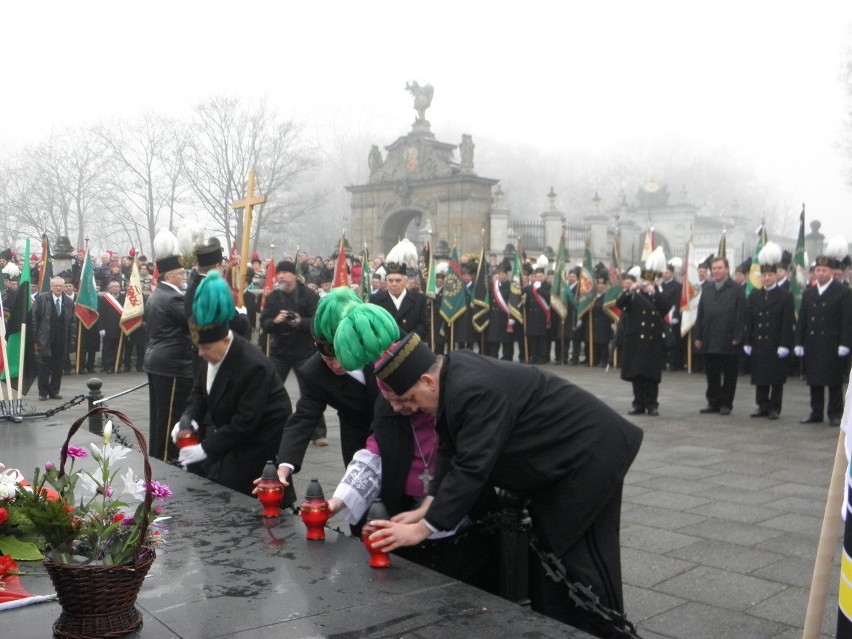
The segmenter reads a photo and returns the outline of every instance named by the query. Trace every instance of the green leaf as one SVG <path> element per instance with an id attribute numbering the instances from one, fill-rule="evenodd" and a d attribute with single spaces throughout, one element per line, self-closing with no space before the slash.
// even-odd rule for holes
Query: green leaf
<path id="1" fill-rule="evenodd" d="M 42 560 L 43 556 L 36 545 L 30 542 L 21 541 L 12 536 L 4 535 L 0 535 L 0 553 L 11 555 L 13 559 L 21 561 L 37 561 Z"/>

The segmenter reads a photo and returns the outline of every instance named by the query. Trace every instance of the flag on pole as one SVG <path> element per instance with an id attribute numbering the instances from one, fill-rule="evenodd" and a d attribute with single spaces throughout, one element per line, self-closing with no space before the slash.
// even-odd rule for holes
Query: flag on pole
<path id="1" fill-rule="evenodd" d="M 31 279 L 30 256 L 30 241 L 27 237 L 25 248 L 25 257 L 20 277 L 18 290 L 7 327 L 7 352 L 9 363 L 9 370 L 4 370 L 0 379 L 6 380 L 8 375 L 12 387 L 21 387 L 21 394 L 26 395 L 37 375 L 33 337 L 31 330 L 26 330 L 31 308 L 31 297 L 30 293 Z M 23 364 L 24 373 L 19 385 L 18 380 L 21 363 Z M 22 336 L 26 337 L 22 343 Z"/>
<path id="2" fill-rule="evenodd" d="M 587 238 L 584 251 L 584 257 L 580 276 L 578 280 L 576 301 L 577 299 L 577 319 L 581 318 L 593 307 L 596 296 L 596 292 L 594 284 L 594 269 L 592 261 L 590 242 L 590 238 Z"/>
<path id="3" fill-rule="evenodd" d="M 371 288 L 372 270 L 370 266 L 368 250 L 365 242 L 361 258 L 362 269 L 358 292 L 359 296 L 363 301 L 368 302 Z"/>
<path id="4" fill-rule="evenodd" d="M 267 271 L 265 279 L 263 292 L 261 300 L 261 309 L 262 311 L 265 307 L 267 296 L 271 293 L 275 286 L 275 269 L 276 267 L 274 258 L 271 254 L 267 267 Z M 297 253 L 298 255 L 298 248 Z"/>
<path id="5" fill-rule="evenodd" d="M 87 251 L 85 258 L 83 269 L 81 275 L 79 292 L 75 301 L 75 314 L 85 328 L 90 330 L 97 321 L 99 317 L 97 288 L 95 283 L 94 274 L 94 268 L 89 254 Z"/>
<path id="6" fill-rule="evenodd" d="M 567 317 L 568 311 L 568 298 L 570 291 L 566 279 L 565 229 L 563 228 L 560 237 L 554 270 L 554 276 L 550 296 L 550 303 L 552 310 L 556 312 L 563 320 Z"/>
<path id="7" fill-rule="evenodd" d="M 701 290 L 694 261 L 695 257 L 693 243 L 690 236 L 684 261 L 682 280 L 682 289 L 680 302 L 681 320 L 680 328 L 681 336 L 686 336 L 696 322 Z"/>
<path id="8" fill-rule="evenodd" d="M 340 241 L 337 260 L 332 284 L 332 288 L 343 287 L 350 287 L 350 280 L 346 262 L 345 245 L 345 234 L 343 235 Z"/>
<path id="9" fill-rule="evenodd" d="M 53 270 L 48 235 L 42 234 L 42 256 L 40 261 L 41 267 L 39 273 L 38 292 L 50 292 L 50 281 L 53 276 Z"/>
<path id="10" fill-rule="evenodd" d="M 807 270 L 806 266 L 807 262 L 805 251 L 805 205 L 803 204 L 800 216 L 800 224 L 795 252 L 789 275 L 790 281 L 790 290 L 793 295 L 795 308 L 797 315 L 801 306 L 802 296 L 806 286 Z"/>
<path id="11" fill-rule="evenodd" d="M 718 247 L 716 255 L 719 257 L 728 259 L 727 258 L 726 228 L 723 228 L 722 233 Z"/>
<path id="12" fill-rule="evenodd" d="M 616 233 L 613 237 L 610 262 L 609 267 L 609 274 L 610 286 L 604 294 L 604 310 L 609 316 L 616 320 L 620 318 L 621 310 L 615 306 L 616 301 L 622 292 L 621 270 L 620 259 L 620 236 Z"/>
<path id="13" fill-rule="evenodd" d="M 522 282 L 521 247 L 521 242 L 519 238 L 518 247 L 514 256 L 510 287 L 510 294 L 507 303 L 508 309 L 512 316 L 518 324 L 523 324 L 524 316 L 522 309 L 524 303 Z"/>
<path id="14" fill-rule="evenodd" d="M 483 230 L 481 249 L 476 276 L 473 287 L 472 314 L 471 322 L 474 329 L 477 333 L 481 333 L 486 329 L 490 322 L 490 310 L 491 302 L 488 269 L 485 259 L 484 232 Z"/>
<path id="15" fill-rule="evenodd" d="M 767 242 L 767 235 L 765 225 L 761 223 L 756 232 L 758 238 L 755 247 L 753 257 L 747 279 L 745 293 L 747 298 L 754 289 L 762 289 L 762 279 L 760 271 L 760 266 L 758 258 L 760 251 Z"/>
<path id="16" fill-rule="evenodd" d="M 424 258 L 427 270 L 426 279 L 426 283 L 424 293 L 428 298 L 434 300 L 437 296 L 436 271 L 436 266 L 433 254 L 431 248 L 431 243 L 428 241 L 424 253 Z"/>
<path id="17" fill-rule="evenodd" d="M 655 249 L 655 243 L 654 230 L 651 225 L 646 235 L 640 259 L 643 264 Z"/>
<path id="18" fill-rule="evenodd" d="M 134 258 L 130 278 L 126 288 L 125 298 L 119 322 L 122 331 L 124 335 L 128 335 L 138 328 L 141 324 L 144 318 L 144 300 L 138 266 L 138 262 Z"/>
<path id="19" fill-rule="evenodd" d="M 465 313 L 467 309 L 466 302 L 465 288 L 461 278 L 461 270 L 457 248 L 454 244 L 452 251 L 451 257 L 445 278 L 445 282 L 443 290 L 442 301 L 439 313 L 448 325 L 452 325 L 455 321 Z"/>

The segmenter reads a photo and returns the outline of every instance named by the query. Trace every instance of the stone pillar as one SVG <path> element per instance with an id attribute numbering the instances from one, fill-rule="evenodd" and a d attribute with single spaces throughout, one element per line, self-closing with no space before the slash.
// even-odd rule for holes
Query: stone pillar
<path id="1" fill-rule="evenodd" d="M 544 247 L 551 247 L 554 251 L 559 245 L 560 239 L 562 236 L 562 231 L 565 224 L 565 217 L 563 213 L 557 209 L 555 202 L 557 197 L 552 187 L 547 197 L 550 201 L 549 209 L 540 215 L 544 224 Z"/>
<path id="2" fill-rule="evenodd" d="M 489 247 L 490 252 L 498 253 L 507 243 L 515 241 L 515 238 L 509 238 L 509 222 L 510 214 L 509 210 L 503 207 L 503 193 L 499 185 L 498 185 L 494 195 L 492 207 L 489 213 L 490 228 Z"/>
<path id="3" fill-rule="evenodd" d="M 608 262 L 611 252 L 607 240 L 608 236 L 607 232 L 609 219 L 607 215 L 603 214 L 588 215 L 585 220 L 590 226 L 589 234 L 590 240 L 590 246 L 593 262 L 603 261 Z"/>
<path id="4" fill-rule="evenodd" d="M 818 256 L 823 254 L 825 242 L 825 236 L 820 232 L 821 222 L 817 220 L 813 220 L 810 224 L 811 232 L 805 236 L 805 248 L 809 262 L 813 262 Z M 806 268 L 810 265 L 807 263 Z"/>

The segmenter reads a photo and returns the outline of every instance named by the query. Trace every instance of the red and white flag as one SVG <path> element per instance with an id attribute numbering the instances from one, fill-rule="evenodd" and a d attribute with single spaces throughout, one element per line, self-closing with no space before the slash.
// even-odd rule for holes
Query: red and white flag
<path id="1" fill-rule="evenodd" d="M 138 263 L 134 258 L 130 279 L 126 289 L 125 299 L 120 320 L 119 319 L 120 326 L 124 334 L 128 335 L 140 326 L 144 318 L 144 303 L 141 284 L 138 267 Z"/>

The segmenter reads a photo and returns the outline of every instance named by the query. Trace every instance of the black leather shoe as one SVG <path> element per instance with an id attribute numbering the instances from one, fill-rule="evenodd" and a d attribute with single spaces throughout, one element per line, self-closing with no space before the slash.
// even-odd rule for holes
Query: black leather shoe
<path id="1" fill-rule="evenodd" d="M 720 409 L 716 407 L 710 406 L 708 405 L 701 409 L 700 409 L 699 413 L 704 414 L 716 413 L 720 412 Z"/>
<path id="2" fill-rule="evenodd" d="M 648 409 L 647 410 L 647 414 L 650 416 L 659 416 L 659 411 L 655 408 L 650 408 Z"/>
<path id="3" fill-rule="evenodd" d="M 832 426 L 840 426 L 841 420 L 840 418 L 830 418 L 829 421 L 829 425 Z"/>
<path id="4" fill-rule="evenodd" d="M 752 413 L 750 415 L 751 418 L 758 418 L 765 417 L 769 416 L 769 412 L 758 409 Z"/>
<path id="5" fill-rule="evenodd" d="M 732 410 L 730 407 L 721 407 L 718 411 L 720 415 L 725 416 L 730 415 Z"/>
<path id="6" fill-rule="evenodd" d="M 62 396 L 58 394 L 53 394 L 55 395 L 50 395 L 50 399 L 61 400 L 62 398 Z"/>
<path id="7" fill-rule="evenodd" d="M 823 423 L 823 418 L 811 415 L 799 421 L 802 424 L 819 423 Z"/>
<path id="8" fill-rule="evenodd" d="M 779 413 L 778 413 L 774 411 L 770 411 L 767 416 L 769 420 L 778 420 L 779 418 Z"/>
<path id="9" fill-rule="evenodd" d="M 39 398 L 40 401 L 46 401 L 48 398 L 48 396 L 46 395 L 40 395 Z"/>
<path id="10" fill-rule="evenodd" d="M 631 408 L 628 412 L 627 414 L 632 416 L 635 415 L 644 414 L 646 409 L 642 408 Z"/>

